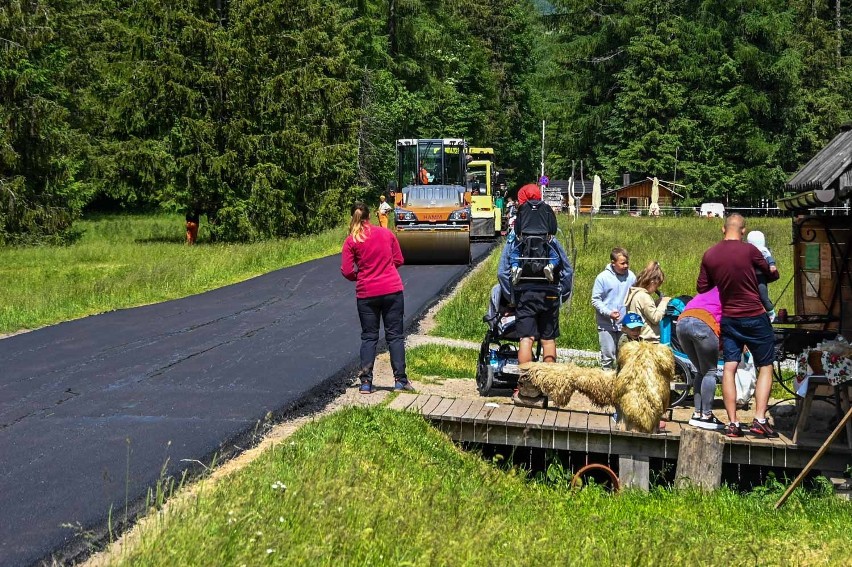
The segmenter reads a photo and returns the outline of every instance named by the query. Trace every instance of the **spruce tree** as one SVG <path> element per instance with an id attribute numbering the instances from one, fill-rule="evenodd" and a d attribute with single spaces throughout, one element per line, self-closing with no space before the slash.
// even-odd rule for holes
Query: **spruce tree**
<path id="1" fill-rule="evenodd" d="M 13 1 L 0 5 L 0 243 L 35 242 L 46 239 L 63 239 L 87 199 L 76 179 L 82 164 L 78 149 L 81 144 L 79 133 L 70 126 L 68 107 L 71 96 L 62 81 L 64 69 L 68 63 L 68 52 L 62 47 L 56 25 L 57 15 L 50 3 L 35 1 Z"/>

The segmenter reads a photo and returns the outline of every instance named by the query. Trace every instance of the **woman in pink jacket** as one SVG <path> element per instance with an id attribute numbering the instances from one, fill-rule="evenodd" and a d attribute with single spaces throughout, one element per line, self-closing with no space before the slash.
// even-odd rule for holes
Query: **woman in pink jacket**
<path id="1" fill-rule="evenodd" d="M 380 320 L 383 324 L 397 391 L 409 391 L 413 390 L 406 373 L 403 318 L 404 314 L 403 284 L 397 269 L 404 261 L 396 236 L 390 230 L 370 224 L 368 207 L 362 203 L 356 203 L 353 208 L 349 232 L 342 249 L 341 272 L 346 279 L 356 282 L 356 302 L 361 325 L 360 370 L 359 375 L 361 382 L 359 390 L 363 395 L 373 393 L 373 369 L 379 335 Z"/>
<path id="2" fill-rule="evenodd" d="M 695 407 L 694 413 L 689 421 L 689 425 L 708 430 L 723 430 L 725 425 L 712 414 L 712 406 L 715 396 L 717 365 L 720 350 L 719 341 L 722 310 L 719 289 L 713 286 L 709 291 L 697 295 L 687 303 L 677 322 L 676 333 L 682 349 L 697 370 L 693 386 Z"/>

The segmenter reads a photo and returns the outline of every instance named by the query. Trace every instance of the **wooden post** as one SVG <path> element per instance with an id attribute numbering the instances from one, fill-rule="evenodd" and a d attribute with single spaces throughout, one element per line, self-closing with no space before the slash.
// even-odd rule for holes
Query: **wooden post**
<path id="1" fill-rule="evenodd" d="M 721 481 L 724 441 L 719 432 L 688 428 L 681 431 L 675 482 L 676 486 L 694 486 L 709 490 L 714 490 L 720 487 Z"/>
<path id="2" fill-rule="evenodd" d="M 619 480 L 622 488 L 639 488 L 646 491 L 649 489 L 649 457 L 646 455 L 621 455 L 619 458 Z"/>

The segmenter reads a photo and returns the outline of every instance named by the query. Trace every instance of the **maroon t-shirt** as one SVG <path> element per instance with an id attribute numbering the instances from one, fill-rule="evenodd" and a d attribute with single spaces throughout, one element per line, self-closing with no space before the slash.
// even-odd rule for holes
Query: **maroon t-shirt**
<path id="1" fill-rule="evenodd" d="M 760 299 L 755 269 L 760 269 L 766 276 L 768 281 L 776 281 L 780 276 L 778 272 L 772 273 L 768 264 L 758 249 L 751 244 L 737 240 L 723 240 L 706 251 L 702 259 L 697 285 L 698 292 L 703 293 L 718 286 L 722 305 L 722 313 L 724 317 L 751 317 L 758 316 L 766 312 Z"/>

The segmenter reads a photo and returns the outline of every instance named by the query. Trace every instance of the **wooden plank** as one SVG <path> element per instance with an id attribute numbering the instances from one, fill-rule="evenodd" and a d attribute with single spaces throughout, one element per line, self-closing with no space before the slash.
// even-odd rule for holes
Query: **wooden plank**
<path id="1" fill-rule="evenodd" d="M 588 413 L 588 417 L 587 426 L 590 431 L 599 432 L 604 432 L 608 434 L 611 432 L 611 427 L 612 421 L 610 415 L 603 415 L 595 413 Z"/>
<path id="2" fill-rule="evenodd" d="M 534 408 L 531 412 L 527 424 L 528 426 L 540 428 L 549 410 Z"/>
<path id="3" fill-rule="evenodd" d="M 548 410 L 544 419 L 541 424 L 542 428 L 551 429 L 555 428 L 556 421 L 560 413 L 564 413 L 553 410 Z"/>
<path id="4" fill-rule="evenodd" d="M 490 430 L 487 421 L 490 416 L 497 408 L 483 404 L 479 412 L 473 420 L 473 438 L 480 443 L 488 443 Z"/>
<path id="5" fill-rule="evenodd" d="M 481 401 L 473 401 L 466 411 L 461 417 L 461 421 L 471 422 L 475 421 L 476 416 L 481 412 L 484 406 L 485 402 Z"/>
<path id="6" fill-rule="evenodd" d="M 572 411 L 570 417 L 569 428 L 572 430 L 584 431 L 588 430 L 589 413 L 584 411 Z"/>
<path id="7" fill-rule="evenodd" d="M 693 486 L 708 490 L 714 490 L 719 488 L 721 484 L 724 443 L 719 433 L 690 428 L 681 434 L 675 481 L 677 486 Z"/>
<path id="8" fill-rule="evenodd" d="M 557 416 L 554 424 L 554 428 L 558 430 L 566 430 L 570 429 L 570 423 L 572 411 L 567 409 L 561 409 L 556 412 Z"/>
<path id="9" fill-rule="evenodd" d="M 570 428 L 571 410 L 565 409 L 561 409 L 557 410 L 552 410 L 557 414 L 553 425 L 554 431 L 553 439 L 556 440 L 564 441 L 564 443 L 558 443 L 554 441 L 554 448 L 561 449 L 572 450 Z"/>
<path id="10" fill-rule="evenodd" d="M 519 426 L 524 427 L 531 412 L 533 408 L 523 407 L 514 407 L 514 408 L 510 416 L 506 421 L 506 425 Z"/>
<path id="11" fill-rule="evenodd" d="M 495 424 L 505 425 L 510 416 L 515 408 L 516 407 L 508 403 L 495 408 L 494 407 L 487 419 L 488 423 Z"/>
<path id="12" fill-rule="evenodd" d="M 421 414 L 425 417 L 429 417 L 436 407 L 440 404 L 443 399 L 441 396 L 434 395 L 421 407 Z"/>
<path id="13" fill-rule="evenodd" d="M 548 410 L 541 425 L 540 436 L 541 441 L 539 446 L 556 450 L 557 446 L 557 440 L 555 424 L 560 412 L 553 410 Z"/>
<path id="14" fill-rule="evenodd" d="M 682 435 L 683 431 L 690 430 L 693 428 L 688 426 L 684 426 L 682 422 L 670 421 L 666 423 L 666 432 L 670 435 L 674 437 L 678 438 Z"/>
<path id="15" fill-rule="evenodd" d="M 410 405 L 418 396 L 417 394 L 413 394 L 401 393 L 387 406 L 390 409 L 399 411 L 403 411 L 407 409 Z"/>
<path id="16" fill-rule="evenodd" d="M 442 398 L 438 405 L 428 414 L 431 419 L 442 418 L 443 416 L 449 409 L 456 400 L 453 398 Z"/>
<path id="17" fill-rule="evenodd" d="M 445 420 L 450 420 L 455 421 L 460 419 L 470 407 L 474 400 L 467 400 L 459 398 L 454 400 L 450 408 L 444 413 L 443 418 Z"/>
<path id="18" fill-rule="evenodd" d="M 620 483 L 623 488 L 638 488 L 645 491 L 649 491 L 649 482 L 650 478 L 649 469 L 649 460 L 648 456 L 642 455 L 619 455 L 619 479 Z"/>
<path id="19" fill-rule="evenodd" d="M 433 396 L 426 394 L 420 394 L 411 404 L 408 409 L 420 413 L 423 407 Z"/>

